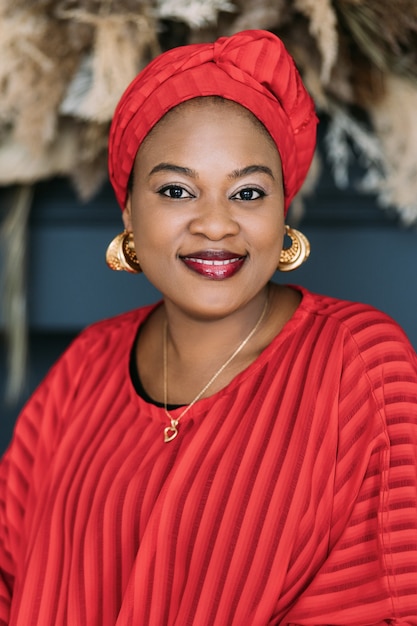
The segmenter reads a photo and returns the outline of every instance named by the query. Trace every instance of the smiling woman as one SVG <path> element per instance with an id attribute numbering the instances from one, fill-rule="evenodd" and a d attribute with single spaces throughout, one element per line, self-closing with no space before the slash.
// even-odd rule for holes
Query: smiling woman
<path id="1" fill-rule="evenodd" d="M 256 319 L 264 303 L 266 285 L 278 266 L 284 234 L 284 198 L 280 159 L 276 146 L 250 118 L 251 114 L 236 103 L 204 99 L 196 105 L 193 100 L 177 107 L 155 126 L 139 150 L 134 165 L 134 185 L 128 196 L 123 217 L 125 228 L 133 231 L 138 260 L 144 272 L 165 297 L 165 306 L 170 308 L 171 324 L 185 311 L 201 319 L 227 319 L 231 328 L 227 333 L 232 347 L 241 332 L 234 322 L 233 314 L 240 316 L 248 306 L 248 321 Z M 230 350 L 223 340 L 217 347 L 211 339 L 213 362 L 222 349 Z M 184 365 L 184 378 L 188 378 L 188 364 Z M 286 307 L 286 297 L 283 291 L 281 298 Z M 177 375 L 182 366 L 178 360 Z M 158 378 L 152 374 L 151 379 L 156 382 Z"/>
<path id="2" fill-rule="evenodd" d="M 90 326 L 74 341 L 24 408 L 0 469 L 0 626 L 86 624 L 93 626 L 267 626 L 417 624 L 417 358 L 402 330 L 389 317 L 368 306 L 310 293 L 304 288 L 270 282 L 275 270 L 295 268 L 309 256 L 308 239 L 285 224 L 288 208 L 308 172 L 315 145 L 316 119 L 313 104 L 288 53 L 278 38 L 264 31 L 247 31 L 214 42 L 173 49 L 156 58 L 129 86 L 116 109 L 110 134 L 109 170 L 125 229 L 110 245 L 106 257 L 111 268 L 143 273 L 164 296 L 160 302 Z M 290 234 L 291 248 L 283 249 L 284 233 Z"/>

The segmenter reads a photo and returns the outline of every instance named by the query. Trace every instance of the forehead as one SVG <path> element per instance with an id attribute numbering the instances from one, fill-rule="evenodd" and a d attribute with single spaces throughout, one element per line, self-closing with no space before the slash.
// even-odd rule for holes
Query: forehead
<path id="1" fill-rule="evenodd" d="M 213 175 L 222 175 L 229 171 L 240 171 L 254 164 L 267 167 L 273 172 L 276 180 L 282 182 L 282 163 L 276 143 L 263 125 L 249 110 L 232 101 L 221 98 L 199 97 L 176 106 L 167 113 L 153 128 L 142 143 L 137 153 L 129 181 L 129 190 L 133 191 L 133 179 L 147 177 L 150 171 L 154 171 L 156 165 L 161 163 L 179 166 L 198 172 L 209 172 Z"/>
<path id="2" fill-rule="evenodd" d="M 219 96 L 204 96 L 193 98 L 175 106 L 166 113 L 149 132 L 140 146 L 138 153 L 144 152 L 149 144 L 155 145 L 158 141 L 165 142 L 167 133 L 172 132 L 176 133 L 181 127 L 182 133 L 187 132 L 188 124 L 191 120 L 199 122 L 201 119 L 201 124 L 210 124 L 210 120 L 217 124 L 227 116 L 229 123 L 234 123 L 238 126 L 243 122 L 240 128 L 249 127 L 261 134 L 279 157 L 278 147 L 268 131 L 259 119 L 249 110 L 237 103 Z M 183 133 L 180 139 L 184 139 Z"/>

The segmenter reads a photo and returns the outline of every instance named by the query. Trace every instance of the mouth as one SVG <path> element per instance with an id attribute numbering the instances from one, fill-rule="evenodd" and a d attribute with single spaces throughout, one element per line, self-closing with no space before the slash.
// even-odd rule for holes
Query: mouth
<path id="1" fill-rule="evenodd" d="M 223 280 L 229 278 L 234 275 L 240 270 L 246 259 L 246 256 L 242 256 L 228 251 L 218 250 L 220 251 L 205 251 L 193 253 L 189 255 L 180 257 L 181 261 L 192 271 L 200 275 L 213 280 Z"/>

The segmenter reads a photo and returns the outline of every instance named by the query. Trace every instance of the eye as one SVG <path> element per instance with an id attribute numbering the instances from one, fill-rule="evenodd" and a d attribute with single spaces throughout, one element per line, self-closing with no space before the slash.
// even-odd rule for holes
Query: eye
<path id="1" fill-rule="evenodd" d="M 232 196 L 232 199 L 235 199 L 243 201 L 251 201 L 259 199 L 265 196 L 265 192 L 260 189 L 256 188 L 249 187 L 240 190 Z"/>
<path id="2" fill-rule="evenodd" d="M 167 185 L 158 190 L 158 193 L 171 199 L 180 199 L 189 198 L 193 197 L 192 194 L 182 187 L 178 185 Z"/>

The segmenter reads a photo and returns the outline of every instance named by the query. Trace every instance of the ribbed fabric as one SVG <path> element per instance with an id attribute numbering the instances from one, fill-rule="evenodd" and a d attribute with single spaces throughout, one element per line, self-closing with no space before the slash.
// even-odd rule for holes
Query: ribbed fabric
<path id="1" fill-rule="evenodd" d="M 303 290 L 303 300 L 293 317 L 260 357 L 219 393 L 199 401 L 180 423 L 179 437 L 167 444 L 163 443 L 164 411 L 135 395 L 128 373 L 129 354 L 138 326 L 152 310 L 151 306 L 94 325 L 80 335 L 51 371 L 22 412 L 12 441 L 0 468 L 0 624 L 18 626 L 166 626 L 365 625 L 417 625 L 417 359 L 403 333 L 393 321 L 368 306 L 313 295 Z"/>

